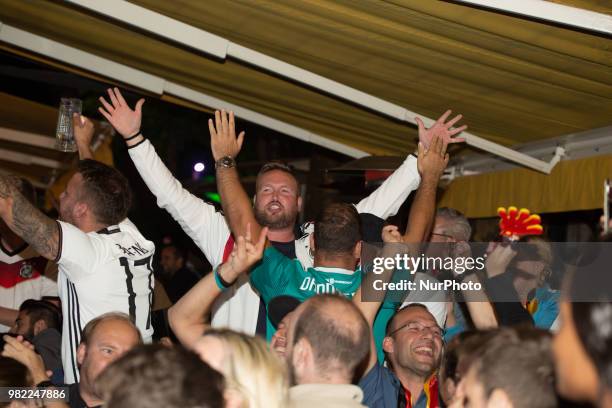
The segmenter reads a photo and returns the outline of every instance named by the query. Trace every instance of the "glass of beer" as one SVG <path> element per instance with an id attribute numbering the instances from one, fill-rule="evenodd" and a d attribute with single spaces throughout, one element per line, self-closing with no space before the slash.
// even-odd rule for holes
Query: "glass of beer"
<path id="1" fill-rule="evenodd" d="M 82 112 L 82 102 L 80 99 L 72 98 L 61 98 L 56 133 L 56 147 L 59 151 L 68 152 L 76 152 L 78 149 L 74 138 L 73 121 L 73 114 L 76 113 L 80 115 Z"/>

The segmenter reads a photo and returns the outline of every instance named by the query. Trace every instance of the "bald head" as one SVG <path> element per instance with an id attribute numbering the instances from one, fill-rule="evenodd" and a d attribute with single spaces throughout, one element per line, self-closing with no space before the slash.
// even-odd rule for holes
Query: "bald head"
<path id="1" fill-rule="evenodd" d="M 364 317 L 355 305 L 345 297 L 338 295 L 325 294 L 312 297 L 305 302 L 296 309 L 294 319 L 295 319 L 292 342 L 294 345 L 302 339 L 306 339 L 312 348 L 314 360 L 318 368 L 322 370 L 338 370 L 347 371 L 350 376 L 357 366 L 365 359 L 369 352 L 370 334 L 368 325 Z"/>

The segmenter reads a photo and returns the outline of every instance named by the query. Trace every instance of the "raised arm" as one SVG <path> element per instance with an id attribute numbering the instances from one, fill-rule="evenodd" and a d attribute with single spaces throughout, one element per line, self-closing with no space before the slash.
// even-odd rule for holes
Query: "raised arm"
<path id="1" fill-rule="evenodd" d="M 244 228 L 247 232 L 246 237 L 239 236 L 228 261 L 220 265 L 217 270 L 209 274 L 202 279 L 191 289 L 174 305 L 168 311 L 168 316 L 171 328 L 184 347 L 192 348 L 196 341 L 209 327 L 207 317 L 215 300 L 222 292 L 223 282 L 230 283 L 235 282 L 240 274 L 249 270 L 252 265 L 261 259 L 266 242 L 267 228 L 261 229 L 257 243 L 251 243 L 249 228 Z"/>
<path id="2" fill-rule="evenodd" d="M 418 147 L 419 153 L 418 166 L 422 179 L 421 185 L 417 191 L 414 201 L 411 206 L 407 229 L 403 237 L 403 241 L 407 243 L 422 243 L 427 237 L 432 226 L 435 214 L 436 204 L 436 194 L 439 181 L 448 163 L 449 156 L 446 152 L 447 144 L 443 137 L 435 136 L 431 143 L 430 148 L 426 150 L 424 145 L 420 142 Z"/>
<path id="3" fill-rule="evenodd" d="M 12 176 L 4 175 L 0 175 L 0 216 L 9 228 L 29 244 L 42 256 L 50 260 L 54 260 L 57 258 L 60 242 L 60 236 L 58 225 L 56 221 L 48 217 L 30 203 L 19 191 L 16 187 L 17 179 Z"/>
<path id="4" fill-rule="evenodd" d="M 73 117 L 73 126 L 74 136 L 77 146 L 80 160 L 89 159 L 94 159 L 93 152 L 91 149 L 91 145 L 94 133 L 94 126 L 92 121 L 86 117 L 75 113 Z"/>
<path id="5" fill-rule="evenodd" d="M 136 104 L 133 111 L 128 105 L 118 88 L 108 89 L 108 101 L 102 97 L 98 98 L 103 107 L 98 108 L 101 113 L 122 137 L 128 147 L 128 152 L 136 168 L 149 189 L 157 199 L 158 206 L 169 212 L 187 234 L 202 251 L 214 267 L 221 263 L 225 245 L 230 235 L 230 231 L 222 214 L 211 205 L 187 191 L 163 163 L 152 144 L 141 134 L 142 107 L 145 99 L 140 99 Z"/>
<path id="6" fill-rule="evenodd" d="M 362 200 L 355 206 L 360 213 L 370 213 L 384 220 L 396 214 L 400 207 L 412 191 L 417 189 L 421 180 L 417 165 L 417 157 L 409 155 L 399 168 L 394 171 L 378 188 L 367 197 Z M 447 121 L 452 111 L 448 110 L 435 122 L 427 129 L 420 118 L 416 118 L 418 126 L 419 143 L 423 145 L 425 150 L 429 150 L 434 137 L 441 137 L 446 144 L 463 142 L 465 139 L 455 136 L 467 129 L 466 125 L 455 128 L 452 127 L 461 119 L 463 115 L 458 115 Z"/>
<path id="7" fill-rule="evenodd" d="M 377 351 L 372 330 L 375 322 L 376 316 L 386 294 L 375 289 L 374 280 L 381 280 L 381 285 L 390 282 L 396 268 L 386 268 L 380 273 L 374 273 L 370 271 L 362 276 L 362 281 L 360 286 L 353 298 L 353 303 L 357 306 L 364 316 L 371 330 L 371 339 L 369 359 L 364 374 L 368 372 L 377 362 Z M 384 259 L 387 258 L 393 258 L 402 251 L 401 245 L 402 241 L 402 237 L 396 226 L 388 225 L 382 229 L 382 238 L 385 244 L 382 251 L 377 257 Z"/>
<path id="8" fill-rule="evenodd" d="M 209 129 L 211 137 L 211 147 L 216 166 L 217 185 L 226 219 L 234 236 L 246 236 L 246 225 L 250 225 L 252 236 L 259 236 L 262 227 L 257 221 L 254 214 L 252 203 L 242 185 L 236 166 L 235 158 L 240 151 L 244 138 L 244 131 L 236 137 L 234 114 L 229 111 L 229 115 L 224 111 L 215 111 L 215 120 L 209 119 Z"/>

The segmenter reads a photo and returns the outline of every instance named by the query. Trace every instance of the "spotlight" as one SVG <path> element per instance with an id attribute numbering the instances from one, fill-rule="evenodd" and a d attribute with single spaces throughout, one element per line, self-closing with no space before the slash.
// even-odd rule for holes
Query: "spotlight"
<path id="1" fill-rule="evenodd" d="M 195 164 L 193 168 L 195 172 L 197 172 L 199 173 L 204 171 L 205 167 L 205 165 L 201 162 L 199 162 Z"/>

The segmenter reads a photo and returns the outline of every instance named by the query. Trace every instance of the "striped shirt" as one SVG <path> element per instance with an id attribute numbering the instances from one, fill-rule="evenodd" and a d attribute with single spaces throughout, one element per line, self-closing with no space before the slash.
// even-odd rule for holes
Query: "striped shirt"
<path id="1" fill-rule="evenodd" d="M 62 357 L 66 385 L 79 381 L 76 351 L 81 339 L 81 331 L 88 322 L 96 317 L 108 312 L 123 312 L 131 317 L 140 331 L 145 342 L 150 342 L 153 331 L 151 320 L 152 298 L 154 282 L 152 265 L 154 250 L 154 244 L 143 237 L 130 220 L 126 219 L 120 223 L 97 232 L 85 233 L 73 225 L 59 221 L 60 229 L 60 247 L 57 262 L 59 266 L 58 283 L 63 315 Z"/>

